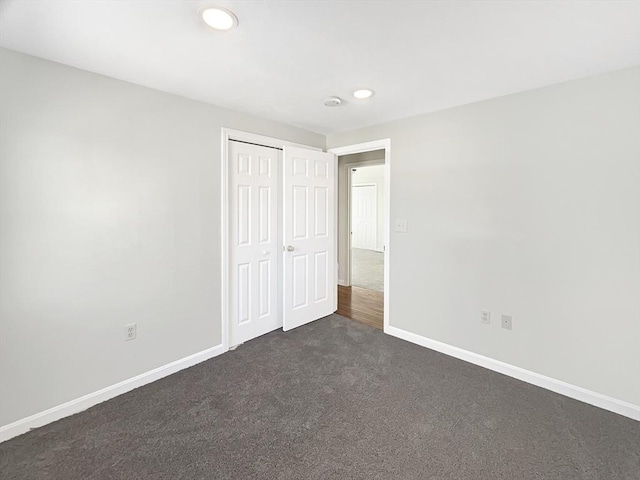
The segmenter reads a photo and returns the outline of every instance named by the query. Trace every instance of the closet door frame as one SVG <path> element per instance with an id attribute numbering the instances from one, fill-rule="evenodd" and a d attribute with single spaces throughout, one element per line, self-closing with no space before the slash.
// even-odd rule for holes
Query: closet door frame
<path id="1" fill-rule="evenodd" d="M 299 147 L 319 151 L 323 150 L 320 148 L 256 134 L 223 127 L 221 131 L 221 248 L 220 260 L 221 264 L 221 322 L 222 328 L 221 335 L 223 351 L 227 351 L 231 347 L 230 342 L 230 318 L 231 290 L 229 286 L 230 274 L 229 269 L 230 247 L 229 228 L 230 220 L 229 181 L 229 143 L 230 139 L 281 149 L 285 146 Z M 278 187 L 282 189 L 282 184 Z"/>

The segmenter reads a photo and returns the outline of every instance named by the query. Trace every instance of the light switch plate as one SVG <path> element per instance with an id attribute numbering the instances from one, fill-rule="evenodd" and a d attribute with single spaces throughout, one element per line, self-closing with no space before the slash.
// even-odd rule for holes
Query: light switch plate
<path id="1" fill-rule="evenodd" d="M 407 233 L 408 229 L 408 221 L 405 219 L 396 219 L 395 222 L 395 232 L 402 233 Z"/>

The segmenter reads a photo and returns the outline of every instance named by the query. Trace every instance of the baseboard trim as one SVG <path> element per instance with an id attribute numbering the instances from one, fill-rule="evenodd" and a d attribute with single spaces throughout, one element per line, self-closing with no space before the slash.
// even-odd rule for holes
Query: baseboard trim
<path id="1" fill-rule="evenodd" d="M 217 356 L 227 351 L 221 344 L 178 360 L 102 389 L 14 422 L 0 427 L 0 443 L 27 432 L 34 428 L 40 427 L 60 419 L 80 412 L 100 403 L 167 376 Z"/>
<path id="2" fill-rule="evenodd" d="M 347 282 L 343 279 L 338 279 L 337 282 L 338 285 L 341 286 L 349 286 Z"/>
<path id="3" fill-rule="evenodd" d="M 640 422 L 640 406 L 620 400 L 574 385 L 549 377 L 497 360 L 409 332 L 389 325 L 384 331 L 390 335 L 453 357 L 520 380 L 586 403 L 624 416 Z"/>

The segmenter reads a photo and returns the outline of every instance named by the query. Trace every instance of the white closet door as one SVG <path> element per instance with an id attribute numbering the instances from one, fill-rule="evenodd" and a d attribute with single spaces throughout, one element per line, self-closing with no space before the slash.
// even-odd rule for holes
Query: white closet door
<path id="1" fill-rule="evenodd" d="M 284 242 L 286 246 L 284 266 L 284 286 L 283 327 L 285 331 L 294 328 L 335 312 L 336 284 L 334 274 L 336 266 L 335 243 L 335 156 L 331 154 L 294 147 L 284 146 Z"/>
<path id="2" fill-rule="evenodd" d="M 377 243 L 377 189 L 376 185 L 353 185 L 352 190 L 352 247 L 355 248 L 375 250 Z"/>
<path id="3" fill-rule="evenodd" d="M 278 197 L 280 152 L 276 149 L 229 141 L 230 177 L 229 195 L 230 209 L 230 301 L 230 346 L 236 345 L 278 328 L 282 325 L 279 313 L 279 260 L 282 247 L 278 233 Z"/>

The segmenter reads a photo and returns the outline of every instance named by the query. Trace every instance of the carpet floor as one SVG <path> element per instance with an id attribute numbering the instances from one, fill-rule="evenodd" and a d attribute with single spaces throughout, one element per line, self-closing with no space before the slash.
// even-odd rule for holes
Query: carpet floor
<path id="1" fill-rule="evenodd" d="M 384 253 L 371 250 L 352 248 L 351 251 L 352 259 L 351 257 L 352 272 L 351 284 L 359 287 L 382 292 L 384 291 Z"/>
<path id="2" fill-rule="evenodd" d="M 383 334 L 378 330 L 334 315 L 289 332 L 274 331 L 223 355 L 1 444 L 0 449 L 0 476 L 3 480 L 18 479 L 155 479 L 454 479 L 458 480 L 579 479 L 640 479 L 640 423 Z"/>

